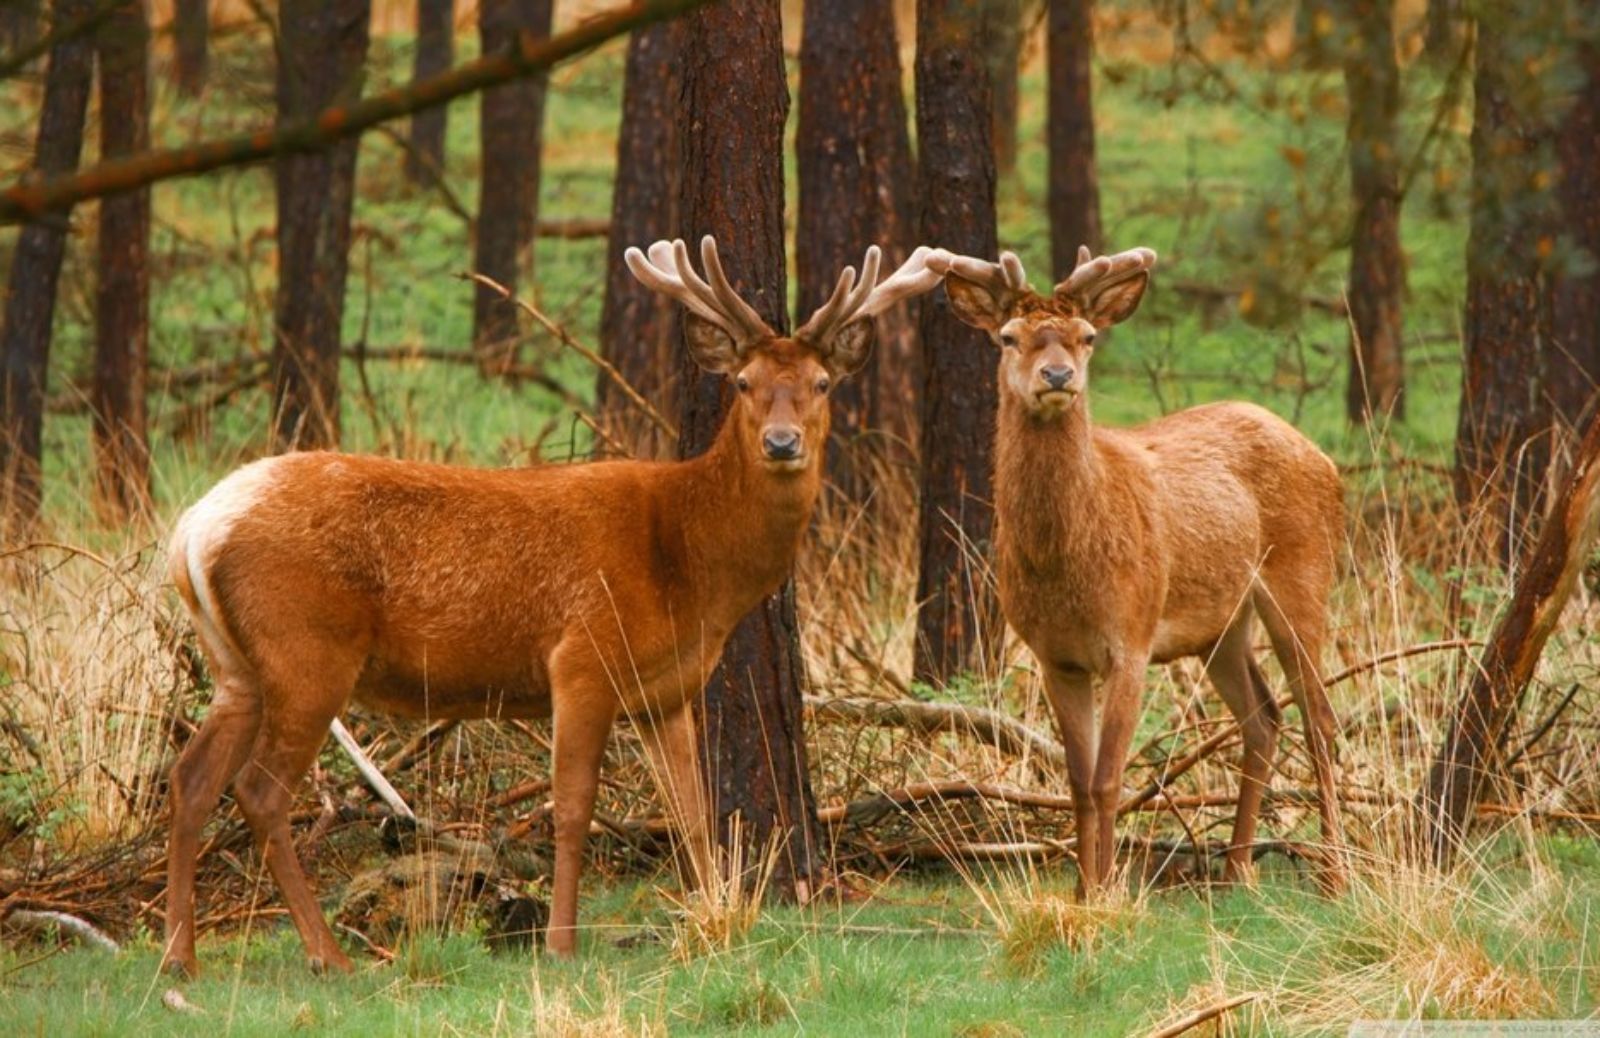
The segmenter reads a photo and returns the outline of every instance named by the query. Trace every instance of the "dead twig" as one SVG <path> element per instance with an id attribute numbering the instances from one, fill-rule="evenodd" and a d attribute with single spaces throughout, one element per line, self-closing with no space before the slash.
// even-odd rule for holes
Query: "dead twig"
<path id="1" fill-rule="evenodd" d="M 1193 1011 L 1160 1026 L 1150 1032 L 1148 1038 L 1174 1038 L 1198 1027 L 1238 1007 L 1253 1001 L 1259 997 L 1259 993 L 1248 993 L 1243 995 L 1235 996 Z"/>

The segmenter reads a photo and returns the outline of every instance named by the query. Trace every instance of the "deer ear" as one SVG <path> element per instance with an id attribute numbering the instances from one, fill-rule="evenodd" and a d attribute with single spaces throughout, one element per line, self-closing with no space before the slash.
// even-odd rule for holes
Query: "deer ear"
<path id="1" fill-rule="evenodd" d="M 1140 271 L 1136 275 L 1105 287 L 1083 306 L 1083 316 L 1098 329 L 1104 329 L 1126 320 L 1137 310 L 1149 282 L 1149 271 Z"/>
<path id="2" fill-rule="evenodd" d="M 684 331 L 686 344 L 691 357 L 697 365 L 709 373 L 727 375 L 738 369 L 740 365 L 739 352 L 732 337 L 717 324 L 700 316 L 692 310 L 686 312 L 684 318 Z"/>
<path id="3" fill-rule="evenodd" d="M 996 333 L 1006 316 L 1002 308 L 987 289 L 954 273 L 949 273 L 944 280 L 945 291 L 953 314 L 964 323 L 992 334 Z"/>
<path id="4" fill-rule="evenodd" d="M 869 316 L 849 322 L 832 337 L 831 349 L 823 361 L 835 377 L 846 377 L 859 371 L 866 361 L 875 343 L 876 336 L 875 319 Z"/>

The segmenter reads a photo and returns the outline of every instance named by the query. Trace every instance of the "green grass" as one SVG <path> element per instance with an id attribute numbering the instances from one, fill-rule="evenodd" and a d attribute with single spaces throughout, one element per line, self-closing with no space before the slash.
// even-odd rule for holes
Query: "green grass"
<path id="1" fill-rule="evenodd" d="M 1353 1002 L 1368 1016 L 1443 1016 L 1445 986 L 1419 984 L 1417 968 L 1396 964 L 1411 954 L 1428 958 L 1429 920 L 1399 918 L 1413 903 L 1407 888 L 1383 880 L 1341 901 L 1326 901 L 1285 871 L 1271 871 L 1258 891 L 1178 889 L 1151 894 L 1127 924 L 1081 948 L 1046 945 L 1022 968 L 1002 954 L 993 929 L 968 887 L 953 879 L 898 880 L 867 905 L 769 908 L 743 942 L 727 952 L 680 964 L 671 956 L 665 901 L 646 884 L 627 883 L 590 890 L 584 909 L 594 928 L 578 960 L 558 963 L 526 952 L 490 953 L 470 935 L 420 938 L 388 966 L 362 960 L 353 979 L 310 976 L 292 929 L 268 922 L 249 935 L 206 939 L 200 945 L 206 976 L 183 987 L 184 997 L 205 1011 L 203 1027 L 239 1035 L 331 1030 L 359 1034 L 558 1033 L 563 1016 L 611 1023 L 597 1033 L 662 1028 L 678 1033 L 998 1035 L 1051 1033 L 1118 1036 L 1150 1027 L 1180 1002 L 1207 1003 L 1219 993 L 1259 992 L 1258 1002 L 1236 1015 L 1256 1033 L 1344 1033 L 1339 1007 Z M 1595 1012 L 1600 954 L 1587 936 L 1600 899 L 1594 844 L 1541 840 L 1533 867 L 1513 848 L 1462 877 L 1428 881 L 1453 914 L 1448 926 L 1515 985 L 1547 993 L 1544 1014 L 1576 1018 Z M 157 972 L 158 949 L 147 936 L 117 957 L 72 950 L 30 965 L 37 947 L 0 953 L 0 1020 L 19 1033 L 69 1035 L 169 1033 L 177 1020 L 161 999 L 171 983 Z M 1477 969 L 1475 956 L 1454 948 L 1444 968 Z M 1318 1021 L 1315 1007 L 1326 1003 L 1334 1015 Z M 1042 880 L 1045 891 L 1068 877 Z"/>

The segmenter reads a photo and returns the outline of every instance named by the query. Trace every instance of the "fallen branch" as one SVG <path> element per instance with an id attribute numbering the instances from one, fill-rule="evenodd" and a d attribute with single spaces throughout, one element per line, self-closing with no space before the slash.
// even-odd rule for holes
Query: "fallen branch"
<path id="1" fill-rule="evenodd" d="M 1022 757 L 1032 755 L 1059 767 L 1065 767 L 1065 754 L 1060 744 L 1006 715 L 988 708 L 905 699 L 888 700 L 867 698 L 829 698 L 806 696 L 803 703 L 814 720 L 864 723 L 904 729 L 922 734 L 951 733 L 968 735 L 1010 756 Z"/>
<path id="2" fill-rule="evenodd" d="M 1259 997 L 1259 993 L 1249 993 L 1239 996 L 1235 996 L 1193 1011 L 1168 1023 L 1163 1024 L 1150 1032 L 1148 1038 L 1174 1038 L 1191 1030 Z"/>
<path id="3" fill-rule="evenodd" d="M 441 74 L 375 94 L 345 106 L 329 108 L 307 119 L 180 148 L 147 151 L 125 158 L 101 162 L 72 174 L 36 182 L 24 179 L 0 191 L 0 224 L 14 224 L 67 209 L 82 201 L 132 190 L 163 180 L 259 162 L 279 155 L 319 151 L 382 123 L 440 105 L 478 91 L 546 71 L 556 64 L 589 51 L 613 38 L 703 5 L 708 0 L 644 0 L 588 19 L 567 32 L 545 38 L 523 31 L 508 50 L 483 56 Z"/>
<path id="4" fill-rule="evenodd" d="M 926 800 L 948 801 L 977 798 L 996 801 L 1016 806 L 1068 811 L 1072 806 L 1070 797 L 987 783 L 958 780 L 918 783 L 894 790 L 888 790 L 841 805 L 818 808 L 817 820 L 823 824 L 869 826 L 892 812 Z"/>
<path id="5" fill-rule="evenodd" d="M 26 930 L 38 932 L 54 929 L 69 934 L 81 942 L 114 954 L 121 950 L 117 942 L 86 920 L 62 911 L 48 911 L 21 909 L 13 909 L 0 918 L 4 923 Z"/>
<path id="6" fill-rule="evenodd" d="M 373 791 L 399 816 L 413 823 L 417 823 L 417 816 L 362 749 L 340 719 L 335 718 L 330 725 L 331 734 L 353 762 L 362 777 Z"/>

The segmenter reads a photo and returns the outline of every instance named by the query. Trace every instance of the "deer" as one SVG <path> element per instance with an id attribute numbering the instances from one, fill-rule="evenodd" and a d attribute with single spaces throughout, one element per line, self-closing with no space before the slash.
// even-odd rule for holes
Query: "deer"
<path id="1" fill-rule="evenodd" d="M 1196 656 L 1242 730 L 1243 753 L 1237 809 L 1223 873 L 1224 882 L 1250 882 L 1258 811 L 1274 765 L 1282 714 L 1252 652 L 1253 621 L 1259 617 L 1303 717 L 1306 741 L 1318 785 L 1324 885 L 1335 891 L 1342 885 L 1341 840 L 1334 790 L 1334 715 L 1318 668 L 1328 626 L 1327 603 L 1344 528 L 1343 492 L 1334 462 L 1289 423 L 1253 403 L 1222 402 L 1185 409 L 1128 430 L 1098 426 L 1089 417 L 1088 370 L 1098 334 L 1132 316 L 1142 299 L 1157 257 L 1147 247 L 1098 258 L 1081 248 L 1074 268 L 1046 297 L 1031 290 L 1019 257 L 1005 251 L 998 262 L 940 252 L 929 263 L 942 274 L 951 313 L 999 346 L 994 481 L 994 561 L 1000 605 L 1009 624 L 1034 655 L 1062 738 L 1074 811 L 1080 898 L 1106 891 L 1114 870 L 1115 826 L 1131 739 L 1140 718 L 1147 666 Z"/>
<path id="2" fill-rule="evenodd" d="M 681 239 L 626 251 L 627 267 L 650 289 L 682 304 L 685 348 L 700 368 L 733 381 L 733 401 L 710 447 L 694 459 L 671 461 L 617 460 L 496 470 L 328 452 L 291 453 L 255 461 L 224 478 L 178 519 L 171 537 L 167 565 L 215 684 L 209 713 L 171 771 L 164 965 L 179 976 L 196 976 L 194 886 L 200 832 L 228 785 L 286 905 L 314 972 L 352 968 L 327 925 L 292 845 L 288 815 L 295 788 L 318 754 L 333 723 L 351 701 L 393 716 L 430 719 L 549 718 L 552 724 L 553 888 L 545 950 L 560 957 L 576 953 L 578 885 L 605 747 L 619 716 L 638 726 L 656 779 L 693 861 L 686 883 L 705 878 L 709 810 L 691 710 L 735 625 L 789 576 L 821 487 L 832 383 L 859 370 L 874 342 L 877 314 L 940 283 L 922 247 L 880 284 L 881 250 L 869 247 L 860 271 L 845 267 L 830 298 L 791 336 L 780 335 L 729 285 L 712 236 L 701 241 L 702 278 Z"/>

